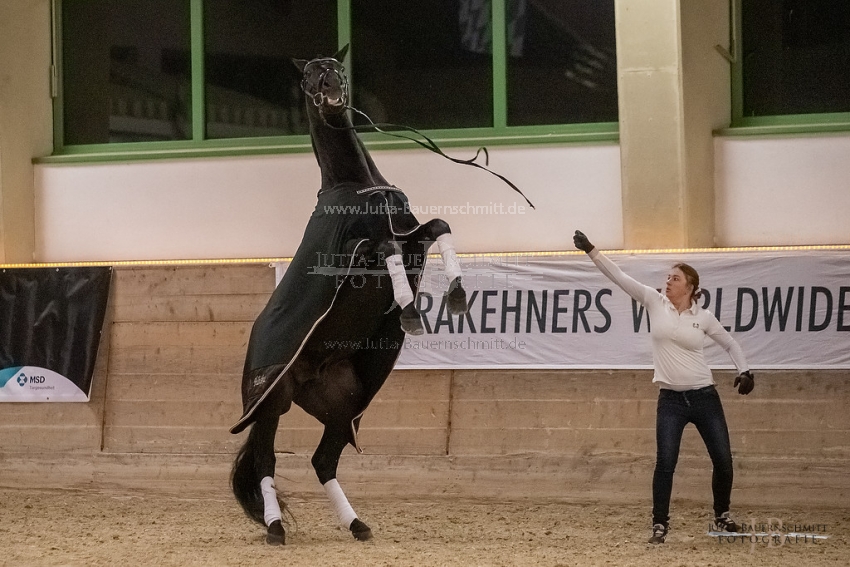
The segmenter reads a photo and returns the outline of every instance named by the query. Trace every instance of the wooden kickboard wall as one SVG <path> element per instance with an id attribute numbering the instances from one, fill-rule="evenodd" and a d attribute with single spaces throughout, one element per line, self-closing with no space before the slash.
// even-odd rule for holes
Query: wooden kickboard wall
<path id="1" fill-rule="evenodd" d="M 241 414 L 240 385 L 242 365 L 252 323 L 266 302 L 274 286 L 274 271 L 268 264 L 117 267 L 89 403 L 8 403 L 0 405 L 0 454 L 55 453 L 174 454 L 201 455 L 234 453 L 246 436 L 227 432 Z M 654 457 L 654 428 L 657 391 L 649 371 L 607 370 L 486 370 L 395 371 L 363 417 L 359 440 L 367 453 L 377 455 L 462 456 L 561 455 Z M 746 398 L 733 392 L 731 372 L 717 372 L 716 377 L 727 414 L 735 459 L 813 463 L 850 463 L 850 373 L 843 371 L 758 371 L 755 392 Z M 318 423 L 296 407 L 282 418 L 276 444 L 278 452 L 310 455 L 322 434 Z M 682 445 L 682 459 L 709 460 L 696 430 L 689 425 Z"/>

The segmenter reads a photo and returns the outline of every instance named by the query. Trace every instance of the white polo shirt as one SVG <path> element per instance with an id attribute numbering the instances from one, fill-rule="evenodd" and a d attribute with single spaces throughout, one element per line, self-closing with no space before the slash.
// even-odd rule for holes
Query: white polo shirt
<path id="1" fill-rule="evenodd" d="M 738 344 L 713 315 L 693 302 L 690 308 L 680 313 L 667 297 L 655 289 L 640 283 L 624 273 L 618 266 L 594 248 L 588 255 L 602 273 L 634 299 L 646 307 L 650 320 L 653 360 L 655 371 L 653 381 L 661 388 L 682 391 L 701 388 L 715 383 L 710 369 L 705 360 L 703 351 L 704 337 L 708 336 L 723 348 L 729 354 L 739 373 L 749 369 L 744 353 Z"/>

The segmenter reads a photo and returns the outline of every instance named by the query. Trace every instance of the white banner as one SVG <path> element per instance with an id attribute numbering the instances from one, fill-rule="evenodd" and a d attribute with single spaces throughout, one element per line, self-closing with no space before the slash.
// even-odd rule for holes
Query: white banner
<path id="1" fill-rule="evenodd" d="M 585 255 L 528 255 L 460 257 L 470 310 L 463 316 L 448 315 L 442 297 L 448 284 L 439 258 L 429 258 L 417 299 L 427 333 L 420 336 L 407 336 L 396 368 L 652 368 L 648 318 L 644 309 L 603 275 Z M 623 271 L 640 282 L 661 289 L 674 262 L 686 262 L 699 271 L 703 296 L 699 304 L 713 313 L 741 345 L 752 368 L 850 368 L 850 252 L 843 250 L 798 251 L 607 254 Z M 734 369 L 730 359 L 722 349 L 707 338 L 705 353 L 712 368 Z"/>
<path id="2" fill-rule="evenodd" d="M 83 391 L 73 382 L 64 376 L 51 370 L 35 366 L 19 366 L 0 369 L 0 400 L 7 402 L 85 402 L 89 400 L 89 395 Z"/>

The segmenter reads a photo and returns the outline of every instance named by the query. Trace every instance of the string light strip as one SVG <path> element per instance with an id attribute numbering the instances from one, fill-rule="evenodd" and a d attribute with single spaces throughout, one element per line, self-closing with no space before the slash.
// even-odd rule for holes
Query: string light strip
<path id="1" fill-rule="evenodd" d="M 200 259 L 168 260 L 138 260 L 26 263 L 16 263 L 0 264 L 0 269 L 41 268 L 91 267 L 111 266 L 116 267 L 149 267 L 194 266 L 250 264 L 268 264 L 291 262 L 291 257 L 273 258 Z M 773 246 L 719 248 L 686 248 L 604 250 L 605 255 L 668 254 L 762 252 L 815 251 L 850 251 L 850 244 L 844 245 Z M 551 257 L 584 255 L 583 251 L 549 251 L 486 253 L 457 253 L 458 257 L 475 259 L 480 258 Z M 439 254 L 430 254 L 428 258 L 439 258 Z"/>

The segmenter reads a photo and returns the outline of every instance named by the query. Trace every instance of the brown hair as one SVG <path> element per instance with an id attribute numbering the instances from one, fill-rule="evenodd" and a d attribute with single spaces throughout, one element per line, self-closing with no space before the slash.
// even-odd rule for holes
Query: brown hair
<path id="1" fill-rule="evenodd" d="M 685 276 L 688 283 L 694 287 L 691 295 L 692 300 L 698 300 L 701 296 L 701 290 L 699 284 L 699 274 L 693 267 L 685 263 L 676 263 L 672 268 L 681 270 Z"/>

